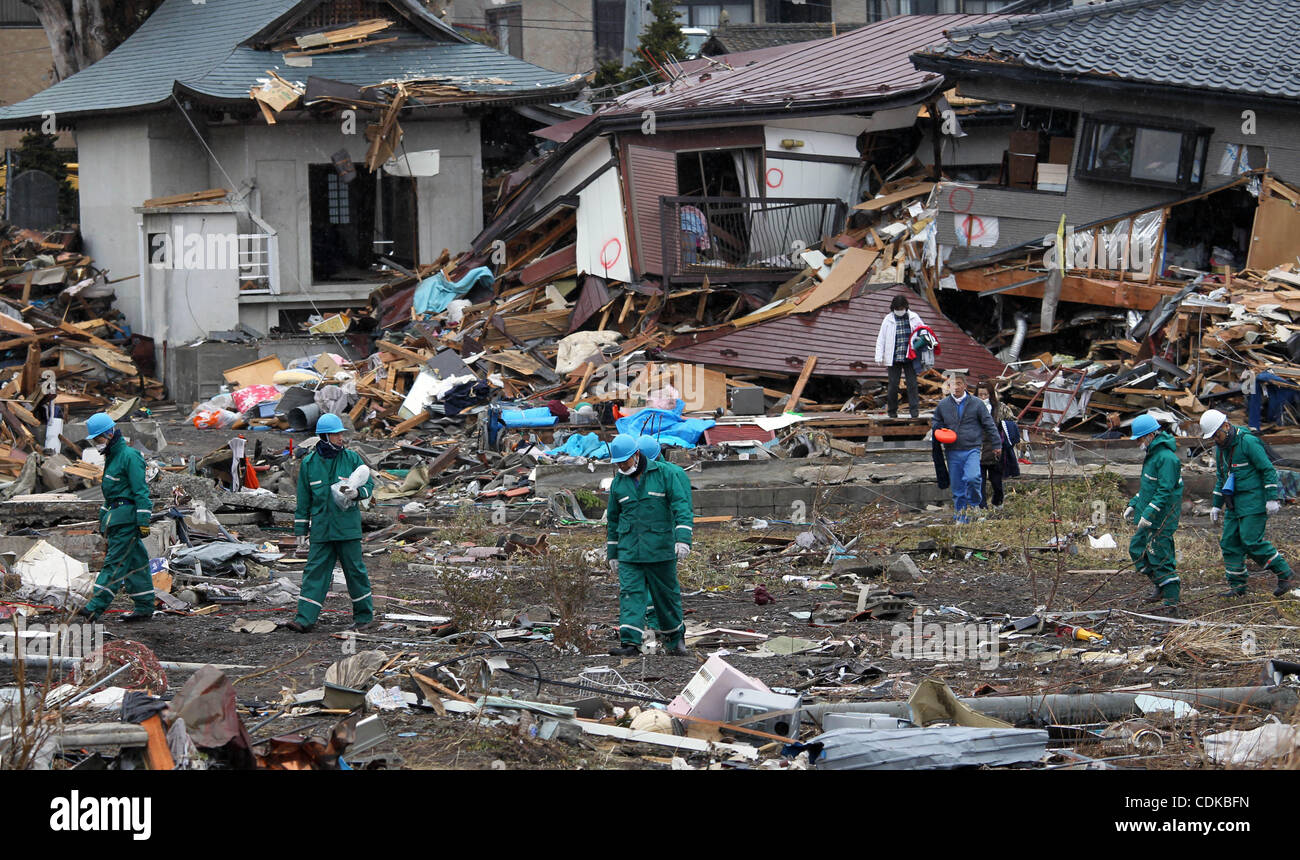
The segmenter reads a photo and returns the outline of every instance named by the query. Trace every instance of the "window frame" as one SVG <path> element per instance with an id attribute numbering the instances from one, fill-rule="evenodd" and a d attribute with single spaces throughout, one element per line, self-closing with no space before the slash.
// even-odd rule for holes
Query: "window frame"
<path id="1" fill-rule="evenodd" d="M 1209 153 L 1208 145 L 1214 129 L 1200 124 L 1170 119 L 1109 112 L 1083 114 L 1077 132 L 1076 147 L 1079 151 L 1075 160 L 1074 177 L 1082 179 L 1130 185 L 1186 191 L 1196 191 L 1202 187 L 1207 173 Z M 1090 166 L 1096 154 L 1098 134 L 1101 126 L 1127 126 L 1135 129 L 1159 132 L 1174 132 L 1180 135 L 1177 179 L 1173 181 L 1134 177 L 1131 157 L 1126 174 L 1116 170 L 1099 169 Z"/>

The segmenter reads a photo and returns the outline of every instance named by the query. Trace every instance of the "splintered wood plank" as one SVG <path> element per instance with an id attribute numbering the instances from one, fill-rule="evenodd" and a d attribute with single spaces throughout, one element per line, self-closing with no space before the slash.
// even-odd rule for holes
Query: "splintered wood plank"
<path id="1" fill-rule="evenodd" d="M 794 385 L 785 408 L 795 409 L 799 400 L 817 362 L 818 358 L 816 355 L 810 355 L 806 360 L 802 370 Z"/>

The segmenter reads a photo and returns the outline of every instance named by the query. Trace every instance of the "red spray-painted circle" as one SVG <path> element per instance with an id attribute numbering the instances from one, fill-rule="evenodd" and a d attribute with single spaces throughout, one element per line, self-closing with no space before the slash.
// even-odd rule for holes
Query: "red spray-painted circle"
<path id="1" fill-rule="evenodd" d="M 974 200 L 973 190 L 967 188 L 957 187 L 950 192 L 948 199 L 948 206 L 950 210 L 955 213 L 962 214 L 969 212 Z M 956 201 L 959 193 L 965 194 L 965 198 L 960 206 Z"/>
<path id="2" fill-rule="evenodd" d="M 780 168 L 772 167 L 766 173 L 765 179 L 766 183 L 769 188 L 777 188 L 781 186 L 783 182 L 784 176 L 783 172 Z"/>
<path id="3" fill-rule="evenodd" d="M 968 215 L 958 220 L 958 231 L 964 237 L 968 237 L 969 242 L 982 238 L 986 234 L 987 228 L 981 217 L 977 215 Z"/>
<path id="4" fill-rule="evenodd" d="M 612 269 L 621 257 L 622 247 L 619 238 L 611 238 L 603 245 L 600 253 L 599 260 L 603 268 L 607 270 Z"/>

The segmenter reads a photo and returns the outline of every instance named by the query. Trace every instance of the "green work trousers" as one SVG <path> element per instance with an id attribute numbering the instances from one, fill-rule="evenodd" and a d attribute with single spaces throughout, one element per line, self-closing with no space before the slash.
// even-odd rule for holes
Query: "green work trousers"
<path id="1" fill-rule="evenodd" d="M 155 594 L 149 567 L 149 556 L 135 524 L 125 524 L 108 528 L 106 532 L 107 546 L 104 564 L 94 586 L 92 597 L 85 607 L 86 612 L 100 613 L 109 606 L 118 590 L 125 584 L 137 612 L 153 612 L 155 605 Z"/>
<path id="2" fill-rule="evenodd" d="M 1247 584 L 1247 573 L 1245 563 L 1247 557 L 1269 570 L 1275 572 L 1279 579 L 1290 579 L 1292 572 L 1288 564 L 1264 534 L 1268 515 L 1263 513 L 1239 516 L 1230 510 L 1225 512 L 1224 523 L 1220 541 L 1227 582 L 1233 589 L 1244 590 Z"/>
<path id="3" fill-rule="evenodd" d="M 680 590 L 677 577 L 677 563 L 675 559 L 666 562 L 642 563 L 619 561 L 618 572 L 620 585 L 619 604 L 619 634 L 622 644 L 641 644 L 647 617 L 647 603 L 653 601 L 657 630 L 664 635 L 667 648 L 679 643 L 684 639 L 684 624 Z"/>
<path id="4" fill-rule="evenodd" d="M 295 621 L 302 626 L 314 625 L 323 607 L 323 603 L 333 578 L 336 561 L 342 565 L 351 602 L 353 619 L 358 624 L 369 623 L 373 617 L 373 605 L 371 589 L 364 561 L 360 540 L 326 541 L 312 541 L 304 571 Z"/>
<path id="5" fill-rule="evenodd" d="M 1177 572 L 1175 550 L 1173 537 L 1178 525 L 1176 520 L 1172 526 L 1158 528 L 1151 526 L 1136 531 L 1130 542 L 1129 551 L 1136 570 L 1147 577 L 1155 586 L 1161 589 L 1164 603 L 1171 605 L 1178 603 L 1181 583 Z"/>

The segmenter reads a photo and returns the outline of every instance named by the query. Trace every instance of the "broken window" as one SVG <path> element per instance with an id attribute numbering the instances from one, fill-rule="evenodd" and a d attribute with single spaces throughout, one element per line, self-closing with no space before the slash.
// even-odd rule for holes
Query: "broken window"
<path id="1" fill-rule="evenodd" d="M 1224 147 L 1216 173 L 1225 176 L 1233 176 L 1253 170 L 1261 169 L 1267 167 L 1267 154 L 1265 148 L 1261 146 L 1232 143 L 1226 143 Z"/>
<path id="2" fill-rule="evenodd" d="M 522 7 L 518 4 L 485 10 L 488 31 L 492 36 L 499 51 L 523 59 L 523 30 Z"/>
<path id="3" fill-rule="evenodd" d="M 309 165 L 309 189 L 312 247 L 312 276 L 314 282 L 371 280 L 387 274 L 381 258 L 388 258 L 405 267 L 414 266 L 417 244 L 416 193 L 413 179 L 372 172 L 357 164 L 353 182 L 346 182 L 331 163 Z"/>
<path id="4" fill-rule="evenodd" d="M 1174 123 L 1158 123 L 1113 115 L 1098 115 L 1085 118 L 1083 133 L 1080 138 L 1081 153 L 1075 175 L 1101 180 L 1191 190 L 1201 187 L 1210 128 Z"/>

